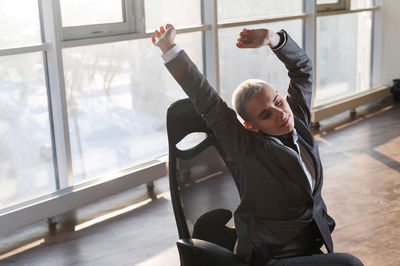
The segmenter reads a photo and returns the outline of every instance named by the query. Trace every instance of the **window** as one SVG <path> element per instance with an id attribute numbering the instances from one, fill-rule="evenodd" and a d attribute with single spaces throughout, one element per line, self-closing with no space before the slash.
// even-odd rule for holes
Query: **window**
<path id="1" fill-rule="evenodd" d="M 218 8 L 218 20 L 222 22 L 234 20 L 253 20 L 258 18 L 273 17 L 303 13 L 303 0 L 287 0 L 283 1 L 277 0 L 254 0 L 250 1 L 242 0 L 217 0 Z"/>
<path id="2" fill-rule="evenodd" d="M 320 12 L 331 11 L 346 10 L 353 9 L 351 10 L 358 9 L 366 8 L 374 6 L 373 5 L 373 0 L 317 0 L 318 7 L 318 11 Z"/>
<path id="3" fill-rule="evenodd" d="M 152 32 L 156 29 L 161 25 L 165 25 L 167 23 L 173 24 L 177 28 L 201 25 L 201 0 L 144 0 L 145 5 L 146 23 L 146 32 Z"/>
<path id="4" fill-rule="evenodd" d="M 0 57 L 0 174 L 0 185 L 3 189 L 0 195 L 0 209 L 19 202 L 37 197 L 55 190 L 55 182 L 52 145 L 46 88 L 44 80 L 43 58 L 41 53 L 28 53 L 30 54 L 13 55 Z"/>
<path id="5" fill-rule="evenodd" d="M 142 12 L 142 7 L 139 1 L 128 0 L 124 1 L 118 0 L 88 0 L 84 1 L 74 0 L 59 0 L 60 4 L 59 8 L 63 30 L 63 40 L 74 39 L 79 39 L 91 37 L 107 36 L 111 35 L 143 31 L 141 27 L 143 19 Z"/>
<path id="6" fill-rule="evenodd" d="M 0 57 L 0 185 L 3 189 L 0 195 L 0 210 L 9 206 L 55 191 L 56 187 L 49 110 L 44 70 L 43 55 L 40 48 L 26 48 L 41 44 L 41 37 L 39 17 L 39 10 L 37 1 L 23 0 L 19 1 L 0 1 L 0 8 L 0 52 L 6 47 L 7 52 Z M 30 49 L 38 52 L 26 52 Z M 22 49 L 25 53 L 18 53 Z"/>
<path id="7" fill-rule="evenodd" d="M 339 0 L 317 0 L 317 4 L 319 5 L 326 4 L 338 4 L 343 1 Z"/>
<path id="8" fill-rule="evenodd" d="M 124 18 L 122 2 L 124 1 L 119 0 L 88 0 L 84 1 L 74 0 L 61 0 L 60 2 L 62 14 L 62 25 L 65 27 L 100 24 L 123 22 Z"/>
<path id="9" fill-rule="evenodd" d="M 352 0 L 350 4 L 351 9 L 364 8 L 372 7 L 373 5 L 373 0 Z"/>
<path id="10" fill-rule="evenodd" d="M 319 12 L 326 11 L 331 11 L 344 10 L 349 8 L 349 5 L 350 1 L 348 0 L 317 0 L 317 8 Z"/>
<path id="11" fill-rule="evenodd" d="M 289 80 L 285 66 L 280 62 L 272 51 L 266 48 L 256 49 L 238 49 L 235 44 L 239 33 L 243 27 L 235 27 L 233 28 L 223 29 L 219 31 L 219 44 L 221 87 L 221 95 L 231 106 L 231 98 L 234 91 L 238 85 L 246 79 L 255 78 L 261 79 L 270 84 L 273 88 L 278 90 L 281 95 L 285 96 L 288 88 Z M 284 28 L 299 45 L 302 45 L 302 29 L 303 25 L 302 20 L 292 20 L 260 25 L 253 25 L 246 28 L 258 28 L 265 27 L 277 31 Z"/>
<path id="12" fill-rule="evenodd" d="M 138 40 L 72 48 L 63 50 L 68 110 L 74 177 L 76 183 L 153 159 L 168 152 L 168 142 L 166 136 L 165 113 L 169 104 L 185 95 L 162 64 L 159 50 L 154 47 L 149 39 Z M 202 66 L 201 32 L 177 35 L 177 40 L 191 56 L 201 70 Z"/>
<path id="13" fill-rule="evenodd" d="M 289 81 L 285 67 L 276 57 L 271 50 L 266 48 L 256 49 L 238 49 L 236 46 L 236 40 L 240 31 L 244 28 L 268 28 L 275 31 L 279 31 L 283 28 L 288 31 L 297 42 L 302 46 L 303 23 L 303 19 L 282 19 L 282 17 L 289 16 L 297 16 L 303 14 L 303 1 L 295 0 L 286 1 L 268 0 L 258 1 L 230 0 L 217 0 L 218 22 L 222 27 L 218 30 L 219 58 L 220 82 L 220 93 L 223 99 L 231 106 L 231 98 L 234 91 L 238 85 L 246 79 L 255 78 L 262 79 L 269 83 L 283 95 L 285 96 Z M 276 19 L 280 22 L 257 24 L 254 25 L 254 21 L 262 20 L 268 22 L 269 19 Z M 229 22 L 235 22 L 234 26 L 230 26 Z"/>
<path id="14" fill-rule="evenodd" d="M 316 89 L 317 87 L 315 102 L 316 106 L 339 99 L 343 98 L 356 93 L 367 90 L 371 88 L 371 72 L 372 36 L 372 12 L 356 13 L 323 17 L 319 17 L 317 21 L 317 49 L 316 72 Z"/>
<path id="15" fill-rule="evenodd" d="M 23 46 L 33 44 L 41 43 L 39 16 L 37 1 L 26 0 L 14 1 L 10 0 L 6 1 L 0 1 L 0 49 L 3 48 Z M 21 8 L 22 5 L 25 8 Z"/>

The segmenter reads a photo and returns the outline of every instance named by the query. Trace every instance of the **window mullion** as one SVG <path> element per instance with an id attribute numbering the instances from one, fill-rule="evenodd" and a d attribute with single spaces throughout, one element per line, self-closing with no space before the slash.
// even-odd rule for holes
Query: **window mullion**
<path id="1" fill-rule="evenodd" d="M 316 83 L 316 60 L 317 56 L 316 45 L 316 13 L 317 9 L 316 0 L 304 0 L 304 12 L 310 15 L 304 20 L 303 40 L 304 44 L 304 48 L 313 63 L 313 94 L 312 99 L 311 106 L 314 106 L 315 101 L 317 92 Z"/>
<path id="2" fill-rule="evenodd" d="M 211 26 L 211 29 L 205 31 L 204 34 L 203 59 L 204 57 L 204 72 L 208 80 L 218 93 L 220 93 L 220 76 L 219 65 L 218 30 L 217 5 L 217 0 L 202 0 L 202 16 L 203 24 Z"/>
<path id="3" fill-rule="evenodd" d="M 373 12 L 372 39 L 372 62 L 371 67 L 372 75 L 371 79 L 372 85 L 371 83 L 371 88 L 375 88 L 382 85 L 382 72 L 381 74 L 382 66 L 382 57 L 383 23 L 382 13 L 383 13 L 382 9 Z M 383 3 L 383 0 L 375 0 L 374 5 L 381 8 Z"/>
<path id="4" fill-rule="evenodd" d="M 43 28 L 44 37 L 46 44 L 49 44 L 46 52 L 45 61 L 49 89 L 48 87 L 51 106 L 51 114 L 54 133 L 54 140 L 56 160 L 56 170 L 58 174 L 59 189 L 65 188 L 73 184 L 73 177 L 71 153 L 69 132 L 67 108 L 65 87 L 63 71 L 61 43 L 61 22 L 59 1 L 45 0 L 41 0 Z"/>
<path id="5" fill-rule="evenodd" d="M 145 16 L 145 5 L 144 0 L 127 0 L 125 1 L 126 7 L 126 11 L 125 16 L 126 14 L 127 21 L 130 26 L 132 30 L 132 32 L 141 33 L 145 33 L 146 31 Z"/>

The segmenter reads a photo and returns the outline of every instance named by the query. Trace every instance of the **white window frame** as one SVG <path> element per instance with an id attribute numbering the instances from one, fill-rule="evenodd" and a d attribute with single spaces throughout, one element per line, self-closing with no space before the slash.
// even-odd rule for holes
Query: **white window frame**
<path id="1" fill-rule="evenodd" d="M 332 116 L 348 110 L 354 110 L 361 105 L 390 96 L 390 87 L 381 85 L 381 72 L 382 26 L 382 13 L 381 8 L 383 0 L 375 0 L 373 6 L 363 8 L 351 9 L 349 0 L 341 0 L 343 1 L 347 1 L 345 9 L 339 10 L 327 10 L 322 12 L 316 11 L 314 24 L 316 28 L 316 17 L 327 16 L 331 16 L 369 11 L 373 13 L 372 51 L 371 60 L 371 87 L 369 90 L 361 92 L 356 92 L 342 99 L 338 99 L 331 102 L 324 103 L 323 105 L 316 105 L 315 97 L 318 92 L 318 88 L 315 88 L 313 96 L 311 114 L 311 121 L 313 124 L 318 125 L 319 121 Z M 314 32 L 314 46 L 316 49 L 316 32 Z M 314 67 L 314 84 L 316 84 L 315 80 L 316 76 L 316 67 Z M 317 50 L 314 48 L 314 56 L 316 59 Z M 318 5 L 315 4 L 317 9 L 318 9 Z"/>
<path id="2" fill-rule="evenodd" d="M 96 37 L 109 36 L 121 34 L 145 32 L 144 0 L 122 0 L 122 14 L 123 22 L 108 23 L 88 25 L 74 26 L 62 27 L 62 33 L 61 40 L 70 40 L 91 38 Z M 62 16 L 61 11 L 60 0 L 56 0 L 58 6 L 56 9 L 59 14 L 60 20 Z"/>
<path id="3" fill-rule="evenodd" d="M 317 11 L 320 12 L 326 12 L 342 10 L 349 10 L 350 8 L 350 0 L 338 0 L 338 2 L 337 3 L 321 4 L 317 4 Z"/>

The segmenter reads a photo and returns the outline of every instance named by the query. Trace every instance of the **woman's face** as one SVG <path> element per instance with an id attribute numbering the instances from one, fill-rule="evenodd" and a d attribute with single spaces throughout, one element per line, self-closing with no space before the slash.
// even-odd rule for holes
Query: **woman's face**
<path id="1" fill-rule="evenodd" d="M 261 90 L 254 94 L 245 106 L 249 120 L 250 121 L 246 121 L 246 128 L 256 132 L 260 131 L 270 135 L 279 135 L 286 134 L 292 131 L 294 127 L 294 120 L 292 111 L 287 101 L 280 96 L 272 87 L 265 85 Z"/>

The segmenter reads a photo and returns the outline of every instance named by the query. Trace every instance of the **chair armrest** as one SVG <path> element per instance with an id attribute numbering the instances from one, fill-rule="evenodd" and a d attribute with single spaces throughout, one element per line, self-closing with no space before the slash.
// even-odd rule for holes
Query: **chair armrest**
<path id="1" fill-rule="evenodd" d="M 210 242 L 198 239 L 192 238 L 190 239 L 181 239 L 177 241 L 177 245 L 179 253 L 182 266 L 202 266 L 200 265 L 209 266 L 221 266 L 225 265 L 236 266 L 246 266 L 250 265 L 239 260 L 232 252 L 227 249 Z"/>
<path id="2" fill-rule="evenodd" d="M 237 235 L 235 229 L 225 226 L 232 217 L 232 212 L 229 210 L 220 208 L 209 211 L 205 213 L 199 217 L 194 225 L 193 229 L 192 238 L 204 240 L 225 248 L 232 252 L 237 238 Z"/>

